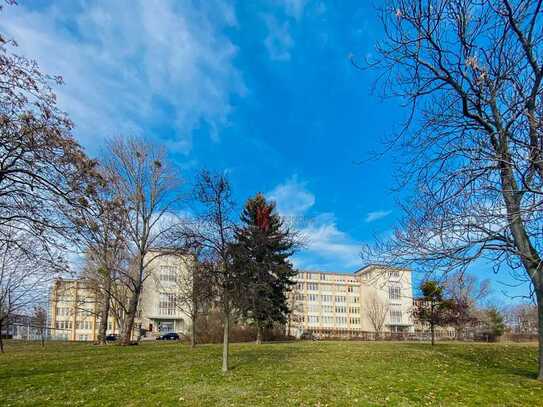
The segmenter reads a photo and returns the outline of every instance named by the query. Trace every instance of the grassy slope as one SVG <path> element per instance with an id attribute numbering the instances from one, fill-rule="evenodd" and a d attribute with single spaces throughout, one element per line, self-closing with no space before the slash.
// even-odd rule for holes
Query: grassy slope
<path id="1" fill-rule="evenodd" d="M 206 345 L 191 351 L 186 345 L 171 343 L 148 343 L 137 346 L 122 348 L 115 346 L 100 347 L 82 343 L 50 343 L 44 351 L 37 344 L 8 343 L 6 354 L 0 356 L 0 404 L 4 406 L 19 405 L 124 405 L 193 405 L 198 406 L 225 405 L 301 405 L 305 406 L 368 405 L 543 405 L 543 385 L 534 379 L 536 371 L 536 347 L 527 345 L 439 344 L 432 348 L 428 344 L 343 342 L 299 342 L 287 344 L 265 344 L 258 347 L 251 344 L 233 345 L 231 349 L 231 372 L 224 376 L 220 373 L 220 345 Z"/>

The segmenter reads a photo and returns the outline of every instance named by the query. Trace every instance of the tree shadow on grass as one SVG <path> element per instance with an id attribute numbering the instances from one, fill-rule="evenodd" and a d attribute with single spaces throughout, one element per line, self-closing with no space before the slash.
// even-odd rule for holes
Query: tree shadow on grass
<path id="1" fill-rule="evenodd" d="M 469 363 L 478 369 L 483 369 L 500 374 L 507 374 L 535 380 L 537 379 L 537 359 L 534 357 L 534 368 L 522 366 L 515 366 L 513 361 L 509 360 L 505 357 L 505 352 L 507 348 L 499 348 L 504 345 L 495 344 L 473 343 L 466 343 L 456 342 L 454 343 L 439 343 L 432 347 L 431 343 L 407 343 L 403 346 L 419 350 L 442 352 L 449 357 Z M 520 365 L 527 362 L 521 361 Z"/>

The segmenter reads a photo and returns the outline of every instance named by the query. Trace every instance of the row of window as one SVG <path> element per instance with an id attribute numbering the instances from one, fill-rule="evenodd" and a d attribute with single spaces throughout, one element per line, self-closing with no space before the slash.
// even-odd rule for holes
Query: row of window
<path id="1" fill-rule="evenodd" d="M 72 314 L 72 309 L 68 307 L 57 307 L 56 310 L 56 315 L 59 316 L 68 316 Z"/>
<path id="2" fill-rule="evenodd" d="M 72 329 L 72 321 L 56 321 L 56 329 Z"/>
<path id="3" fill-rule="evenodd" d="M 328 316 L 326 315 L 322 316 L 308 315 L 307 318 L 307 322 L 311 324 L 316 323 L 322 322 L 324 324 L 335 324 L 339 325 L 346 324 L 348 320 L 350 324 L 355 325 L 360 324 L 360 317 L 350 317 L 348 318 L 344 316 Z M 402 324 L 402 310 L 394 310 L 390 310 L 390 322 L 393 324 Z M 304 322 L 304 316 L 300 316 L 297 318 L 299 322 Z"/>
<path id="4" fill-rule="evenodd" d="M 301 279 L 317 279 L 321 281 L 345 282 L 357 283 L 357 281 L 354 277 L 340 276 L 332 274 L 319 273 L 318 277 L 315 273 L 304 272 L 306 273 L 299 273 L 298 278 Z"/>
<path id="5" fill-rule="evenodd" d="M 349 292 L 352 293 L 356 291 L 354 286 L 350 285 L 340 285 L 336 286 L 337 291 Z M 319 283 L 311 282 L 306 282 L 305 286 L 308 291 L 317 291 L 319 290 Z M 304 288 L 304 282 L 299 282 L 296 285 L 296 289 L 301 292 Z M 327 289 L 332 289 L 332 285 L 330 284 L 324 284 L 320 286 L 320 288 L 324 290 Z"/>
<path id="6" fill-rule="evenodd" d="M 375 272 L 370 271 L 368 272 L 363 274 L 363 279 L 366 280 L 371 280 L 375 277 L 376 278 L 378 278 L 383 275 L 379 272 L 373 273 Z M 391 280 L 399 280 L 400 278 L 400 271 L 395 270 L 393 271 L 389 271 L 388 274 L 388 278 Z"/>
<path id="7" fill-rule="evenodd" d="M 76 324 L 76 329 L 81 330 L 90 330 L 92 329 L 92 325 L 91 321 L 87 320 L 83 321 L 77 321 Z"/>
<path id="8" fill-rule="evenodd" d="M 76 329 L 81 330 L 93 330 L 92 321 L 88 320 L 85 320 L 83 321 L 76 321 Z M 56 321 L 55 325 L 56 329 L 72 329 L 73 325 L 73 321 L 71 320 L 65 320 L 61 321 Z"/>
<path id="9" fill-rule="evenodd" d="M 56 307 L 56 315 L 59 316 L 71 316 L 75 313 L 74 312 L 73 308 L 69 307 Z M 77 309 L 77 312 L 78 316 L 83 316 L 81 317 L 89 316 L 93 315 L 93 311 L 88 309 Z"/>
<path id="10" fill-rule="evenodd" d="M 317 312 L 330 313 L 336 312 L 337 313 L 346 313 L 347 311 L 351 314 L 360 314 L 360 308 L 356 306 L 351 307 L 341 306 L 324 305 L 320 306 L 315 304 L 311 304 L 307 306 L 307 311 L 315 313 Z"/>
<path id="11" fill-rule="evenodd" d="M 317 302 L 319 300 L 324 303 L 333 303 L 331 302 L 340 303 L 345 303 L 348 301 L 347 297 L 342 295 L 338 296 L 327 295 L 309 294 L 308 293 L 306 297 L 304 294 L 296 294 L 296 300 L 301 301 Z M 349 297 L 349 302 L 354 303 L 358 303 L 360 298 L 356 297 Z"/>
<path id="12" fill-rule="evenodd" d="M 360 325 L 360 318 L 354 317 L 349 318 L 341 316 L 331 317 L 333 316 L 321 316 L 323 317 L 315 316 L 308 316 L 308 324 L 316 324 L 320 322 L 323 324 L 327 324 L 346 325 L 348 321 L 350 325 Z"/>
<path id="13" fill-rule="evenodd" d="M 94 314 L 92 310 L 85 309 L 81 309 L 77 311 L 78 316 L 84 317 L 88 317 L 93 315 Z"/>

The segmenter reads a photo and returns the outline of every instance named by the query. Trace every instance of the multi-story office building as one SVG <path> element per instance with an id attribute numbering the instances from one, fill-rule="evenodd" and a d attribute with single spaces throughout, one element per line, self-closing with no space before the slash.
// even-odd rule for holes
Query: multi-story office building
<path id="1" fill-rule="evenodd" d="M 375 324 L 381 327 L 380 332 L 413 332 L 413 324 L 411 313 L 413 298 L 410 270 L 393 269 L 376 265 L 371 265 L 360 269 L 352 274 L 310 271 L 301 271 L 296 278 L 296 284 L 290 295 L 292 314 L 290 321 L 290 330 L 292 335 L 299 335 L 304 332 L 309 332 L 322 336 L 356 336 L 364 332 L 376 332 Z"/>
<path id="2" fill-rule="evenodd" d="M 152 261 L 143 286 L 133 335 L 134 339 L 140 335 L 151 336 L 171 332 L 185 333 L 190 325 L 190 320 L 176 300 L 176 292 L 179 288 L 179 284 L 190 280 L 186 278 L 180 278 L 184 273 L 188 273 L 187 258 L 171 255 L 165 255 L 159 252 L 151 254 L 157 257 Z M 54 282 L 50 297 L 50 325 L 52 329 L 52 336 L 60 339 L 93 341 L 97 339 L 99 326 L 99 307 L 97 291 L 92 282 L 84 279 L 67 280 L 61 279 Z M 111 314 L 108 321 L 108 334 L 120 334 L 119 317 L 119 312 Z"/>
<path id="3" fill-rule="evenodd" d="M 376 332 L 375 319 L 382 325 L 382 332 L 413 332 L 411 312 L 413 297 L 410 271 L 372 265 L 363 268 L 352 274 L 308 271 L 298 272 L 296 283 L 290 295 L 290 307 L 292 311 L 289 324 L 290 333 L 294 335 L 310 332 L 324 336 L 355 336 L 362 332 Z M 176 299 L 180 282 L 191 280 L 179 277 L 188 274 L 187 258 L 156 253 L 157 257 L 152 263 L 142 291 L 133 337 L 152 336 L 169 332 L 187 333 L 191 322 Z M 51 292 L 50 323 L 53 337 L 75 340 L 97 340 L 99 325 L 99 309 L 97 292 L 92 283 L 83 279 L 56 281 Z M 108 323 L 108 333 L 116 334 L 120 333 L 118 313 L 110 316 Z"/>

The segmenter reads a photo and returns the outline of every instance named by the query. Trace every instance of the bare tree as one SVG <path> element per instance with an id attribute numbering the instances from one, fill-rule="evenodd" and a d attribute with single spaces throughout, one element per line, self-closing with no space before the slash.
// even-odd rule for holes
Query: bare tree
<path id="1" fill-rule="evenodd" d="M 47 325 L 48 316 L 45 308 L 41 306 L 34 306 L 33 313 L 33 321 L 32 323 L 37 331 L 40 337 L 41 346 L 45 348 L 45 336 L 48 328 Z"/>
<path id="2" fill-rule="evenodd" d="M 537 310 L 537 306 L 533 304 L 517 304 L 505 308 L 502 313 L 505 315 L 506 323 L 513 333 L 518 334 L 532 334 L 537 333 L 538 327 Z"/>
<path id="3" fill-rule="evenodd" d="M 128 304 L 118 304 L 125 314 L 120 343 L 125 345 L 130 343 L 143 284 L 150 272 L 150 265 L 157 257 L 159 253 L 150 253 L 161 246 L 163 237 L 171 230 L 173 215 L 180 200 L 179 188 L 182 183 L 176 171 L 167 161 L 165 151 L 161 148 L 134 137 L 127 137 L 114 139 L 109 144 L 109 157 L 104 162 L 115 193 L 124 206 L 126 216 L 125 220 L 127 245 L 132 260 L 129 266 L 123 270 L 120 279 L 131 293 Z"/>
<path id="4" fill-rule="evenodd" d="M 510 266 L 518 277 L 529 281 L 533 287 L 539 308 L 539 379 L 543 380 L 543 263 L 541 259 L 542 232 L 543 136 L 542 125 L 543 56 L 542 0 L 425 0 L 421 1 L 391 0 L 380 12 L 386 38 L 377 45 L 378 59 L 371 62 L 382 72 L 380 86 L 386 95 L 403 97 L 410 105 L 411 113 L 405 127 L 392 141 L 401 150 L 401 184 L 412 186 L 413 199 L 404 205 L 405 216 L 391 241 L 379 244 L 376 252 L 393 254 L 385 259 L 393 263 L 414 263 L 432 270 L 463 270 L 479 258 L 493 259 L 497 268 L 504 264 Z"/>
<path id="5" fill-rule="evenodd" d="M 4 230 L 16 229 L 33 236 L 35 244 L 59 244 L 58 233 L 65 239 L 70 236 L 70 224 L 64 221 L 63 206 L 81 206 L 80 198 L 88 192 L 89 178 L 93 180 L 95 163 L 87 158 L 80 146 L 71 135 L 72 123 L 66 115 L 58 109 L 52 86 L 62 84 L 62 79 L 41 72 L 36 62 L 14 53 L 17 44 L 0 33 L 0 227 L 0 239 L 10 240 L 11 236 L 2 235 Z"/>
<path id="6" fill-rule="evenodd" d="M 100 343 L 106 344 L 106 336 L 111 303 L 115 299 L 112 295 L 113 285 L 126 259 L 127 241 L 126 233 L 128 217 L 124 203 L 120 197 L 115 195 L 109 174 L 103 172 L 98 176 L 95 190 L 85 198 L 87 202 L 84 207 L 79 210 L 73 210 L 69 212 L 76 227 L 80 243 L 85 254 L 87 263 L 84 275 L 86 279 L 93 282 L 96 290 L 97 301 L 99 305 L 99 326 L 98 339 Z"/>
<path id="7" fill-rule="evenodd" d="M 66 266 L 61 257 L 56 256 L 54 252 L 43 250 L 42 246 L 36 243 L 31 235 L 22 235 L 22 232 L 13 230 L 9 231 L 4 230 L 4 236 L 12 236 L 12 240 L 0 240 L 0 352 L 3 352 L 2 333 L 15 316 L 20 313 L 30 313 L 33 305 L 43 300 L 46 289 L 46 285 L 50 283 L 56 274 L 60 273 Z"/>
<path id="8" fill-rule="evenodd" d="M 389 304 L 381 299 L 374 293 L 368 296 L 365 304 L 368 317 L 376 334 L 376 339 L 379 339 L 384 326 L 385 321 L 389 311 Z"/>
<path id="9" fill-rule="evenodd" d="M 202 171 L 198 177 L 194 191 L 195 200 L 199 205 L 196 220 L 186 232 L 186 239 L 200 249 L 200 260 L 209 264 L 213 285 L 217 290 L 216 294 L 217 300 L 222 315 L 224 327 L 223 346 L 223 355 L 222 372 L 228 372 L 228 365 L 230 323 L 235 310 L 236 296 L 239 291 L 236 283 L 235 272 L 232 266 L 232 254 L 230 249 L 234 239 L 235 225 L 233 221 L 233 213 L 234 205 L 232 201 L 230 184 L 226 176 L 219 174 L 212 174 L 207 171 Z"/>
<path id="10" fill-rule="evenodd" d="M 467 325 L 477 321 L 476 312 L 477 304 L 487 298 L 490 293 L 491 288 L 490 281 L 486 279 L 479 281 L 475 275 L 459 271 L 448 275 L 443 284 L 446 297 L 452 299 L 451 324 L 455 326 L 456 339 L 463 339 Z"/>

